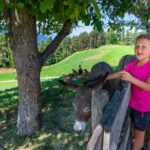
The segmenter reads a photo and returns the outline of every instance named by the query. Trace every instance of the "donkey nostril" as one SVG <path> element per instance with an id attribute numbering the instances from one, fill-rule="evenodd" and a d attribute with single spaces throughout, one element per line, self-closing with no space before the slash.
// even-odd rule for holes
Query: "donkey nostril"
<path id="1" fill-rule="evenodd" d="M 82 132 L 85 128 L 86 124 L 85 122 L 75 121 L 74 128 L 74 130 L 78 132 Z"/>
<path id="2" fill-rule="evenodd" d="M 74 126 L 74 130 L 78 132 L 82 131 L 82 126 L 75 124 Z"/>

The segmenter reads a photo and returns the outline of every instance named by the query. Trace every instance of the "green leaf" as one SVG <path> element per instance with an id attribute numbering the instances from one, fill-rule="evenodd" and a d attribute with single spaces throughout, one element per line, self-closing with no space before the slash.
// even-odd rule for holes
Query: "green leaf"
<path id="1" fill-rule="evenodd" d="M 36 15 L 37 11 L 35 7 L 31 7 L 30 10 L 30 12 L 32 15 Z"/>
<path id="2" fill-rule="evenodd" d="M 40 4 L 40 9 L 42 13 L 45 13 L 47 11 L 47 7 L 44 5 L 46 5 L 45 1 L 42 1 Z"/>
<path id="3" fill-rule="evenodd" d="M 101 17 L 100 10 L 98 6 L 98 5 L 95 0 L 91 0 L 92 3 L 94 7 L 98 18 L 100 19 Z"/>
<path id="4" fill-rule="evenodd" d="M 101 22 L 99 22 L 97 21 L 95 25 L 95 26 L 99 32 L 102 31 L 102 26 Z"/>
<path id="5" fill-rule="evenodd" d="M 12 2 L 8 3 L 6 6 L 7 8 L 11 9 L 15 8 L 15 4 Z"/>
<path id="6" fill-rule="evenodd" d="M 65 6 L 69 5 L 69 2 L 68 1 L 64 1 L 63 4 L 63 5 L 67 5 Z"/>
<path id="7" fill-rule="evenodd" d="M 74 13 L 76 21 L 77 20 L 78 20 L 79 15 L 80 11 L 80 9 L 79 5 L 76 5 Z"/>
<path id="8" fill-rule="evenodd" d="M 16 5 L 16 6 L 18 9 L 22 9 L 24 6 L 25 5 L 21 2 L 18 2 Z"/>
<path id="9" fill-rule="evenodd" d="M 4 9 L 4 5 L 3 0 L 0 0 L 0 11 Z"/>
<path id="10" fill-rule="evenodd" d="M 54 6 L 54 0 L 45 0 L 41 2 L 40 5 L 40 9 L 42 13 L 44 13 L 48 10 L 50 10 L 51 11 Z"/>

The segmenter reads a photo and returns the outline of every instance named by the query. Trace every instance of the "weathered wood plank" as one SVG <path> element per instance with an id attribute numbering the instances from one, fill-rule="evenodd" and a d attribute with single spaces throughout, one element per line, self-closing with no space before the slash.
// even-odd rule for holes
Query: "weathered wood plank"
<path id="1" fill-rule="evenodd" d="M 129 112 L 127 112 L 124 122 L 123 127 L 121 132 L 120 141 L 118 146 L 118 150 L 131 150 L 131 140 L 132 142 L 131 137 L 131 120 L 129 114 Z M 130 143 L 129 141 L 130 138 Z"/>
<path id="2" fill-rule="evenodd" d="M 103 142 L 103 149 L 101 150 L 109 150 L 110 140 L 110 131 L 109 131 L 105 129 L 104 129 Z"/>
<path id="3" fill-rule="evenodd" d="M 99 124 L 101 119 L 103 115 L 104 109 L 105 109 L 107 104 L 108 104 L 109 100 L 109 93 L 105 90 L 98 90 L 94 92 L 93 91 L 92 98 L 92 105 L 91 110 L 92 126 L 92 131 L 94 131 L 95 127 Z"/>
<path id="4" fill-rule="evenodd" d="M 92 105 L 91 112 L 92 116 L 91 114 L 92 120 L 92 128 L 93 134 L 87 146 L 87 149 L 90 150 L 102 150 L 103 140 L 103 127 L 100 123 L 100 121 L 103 115 L 103 112 L 105 108 L 108 103 L 109 99 L 109 95 L 107 91 L 105 90 L 98 90 L 94 92 L 93 91 L 92 98 Z"/>
<path id="5" fill-rule="evenodd" d="M 116 91 L 111 99 L 104 112 L 103 116 L 101 120 L 101 122 L 105 129 L 110 130 L 111 130 L 111 128 L 117 113 L 120 105 L 122 101 L 124 93 L 125 93 L 125 89 L 123 89 L 123 91 L 116 90 Z"/>
<path id="6" fill-rule="evenodd" d="M 131 132 L 129 137 L 128 140 L 127 146 L 126 150 L 132 150 L 132 139 L 133 141 L 132 136 L 132 132 Z"/>
<path id="7" fill-rule="evenodd" d="M 112 98 L 108 105 L 107 104 L 107 97 L 109 101 L 109 98 L 107 92 L 103 90 L 97 91 L 93 93 L 92 102 L 92 128 L 93 134 L 87 146 L 87 150 L 115 150 L 117 149 L 123 124 L 127 110 L 130 96 L 130 83 L 128 86 L 121 91 L 116 91 L 116 92 Z M 123 145 L 120 146 L 119 150 L 126 150 L 132 146 L 127 144 L 128 141 L 129 143 L 130 135 L 130 128 L 128 125 L 127 132 L 124 136 L 125 138 L 123 142 L 122 141 Z M 104 124 L 105 131 L 103 131 L 103 126 Z M 122 146 L 125 145 L 127 146 Z"/>
<path id="8" fill-rule="evenodd" d="M 102 132 L 103 128 L 99 125 L 97 125 L 97 126 L 94 130 L 92 135 L 87 145 L 87 150 L 94 150 L 97 142 L 99 139 L 99 138 L 103 138 L 103 134 L 101 134 L 103 131 Z"/>
<path id="9" fill-rule="evenodd" d="M 131 87 L 130 83 L 127 87 L 126 91 L 121 104 L 117 113 L 111 129 L 110 145 L 110 150 L 116 150 L 117 146 L 119 142 L 119 139 L 121 131 L 125 117 L 128 107 L 128 105 L 130 97 L 130 87 L 131 89 L 130 85 Z"/>

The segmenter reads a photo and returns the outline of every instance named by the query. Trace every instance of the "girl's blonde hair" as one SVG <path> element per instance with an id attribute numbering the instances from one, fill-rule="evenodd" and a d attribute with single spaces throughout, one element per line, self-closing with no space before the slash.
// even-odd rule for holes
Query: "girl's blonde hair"
<path id="1" fill-rule="evenodd" d="M 140 39 L 146 39 L 150 41 L 150 35 L 148 34 L 143 34 L 139 35 L 136 39 L 136 41 Z"/>

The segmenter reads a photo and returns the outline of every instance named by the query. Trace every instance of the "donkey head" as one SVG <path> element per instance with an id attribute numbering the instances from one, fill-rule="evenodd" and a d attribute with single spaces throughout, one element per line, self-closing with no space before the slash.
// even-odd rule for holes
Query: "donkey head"
<path id="1" fill-rule="evenodd" d="M 75 112 L 75 119 L 74 130 L 77 131 L 81 131 L 85 129 L 86 123 L 90 117 L 91 115 L 91 101 L 92 93 L 92 89 L 88 88 L 87 88 L 83 86 L 84 87 L 80 87 L 76 94 L 76 95 L 73 101 L 73 105 Z"/>
<path id="2" fill-rule="evenodd" d="M 104 75 L 99 76 L 99 79 L 93 80 L 83 83 L 85 84 L 81 86 L 73 85 L 64 81 L 60 80 L 58 81 L 62 84 L 68 89 L 76 92 L 76 95 L 74 99 L 72 104 L 73 104 L 74 109 L 75 113 L 75 119 L 74 130 L 77 131 L 83 131 L 85 129 L 86 123 L 89 119 L 91 116 L 91 107 L 92 91 L 96 90 L 98 88 L 102 88 L 105 79 L 108 74 L 107 72 L 104 77 Z"/>
<path id="3" fill-rule="evenodd" d="M 108 89 L 110 89 L 111 84 L 108 84 L 108 82 L 104 83 L 104 81 L 108 74 L 112 72 L 112 68 L 107 64 L 103 62 L 99 63 L 94 66 L 93 67 L 90 74 L 87 79 L 82 86 L 73 85 L 64 81 L 60 80 L 59 81 L 60 83 L 64 85 L 64 87 L 68 89 L 76 92 L 76 95 L 73 101 L 73 105 L 75 112 L 75 119 L 74 130 L 77 131 L 82 131 L 85 129 L 86 123 L 90 117 L 91 115 L 91 107 L 92 91 L 93 91 L 99 88 L 100 89 L 102 89 L 102 87 L 108 86 Z"/>

